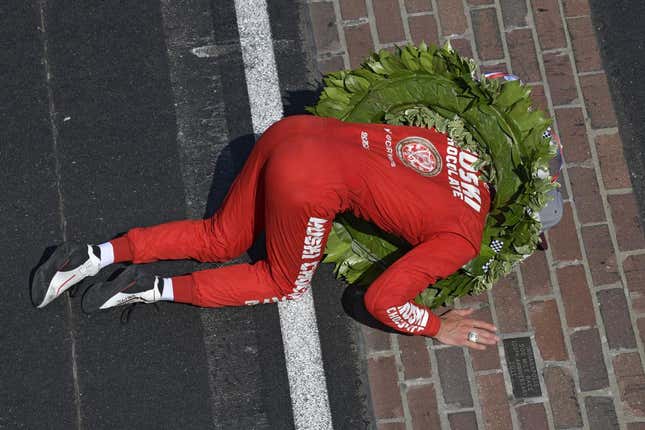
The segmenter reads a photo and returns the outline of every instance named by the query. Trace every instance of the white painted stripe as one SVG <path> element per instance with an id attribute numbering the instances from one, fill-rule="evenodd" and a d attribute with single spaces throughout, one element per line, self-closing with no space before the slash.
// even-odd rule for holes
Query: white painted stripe
<path id="1" fill-rule="evenodd" d="M 295 426 L 296 430 L 307 429 L 332 429 L 331 415 L 322 360 L 320 343 L 311 288 L 297 300 L 278 303 L 280 320 Z M 282 117 L 283 113 L 278 76 L 275 61 L 266 0 L 235 0 L 238 30 L 243 58 L 254 132 L 258 135 Z"/>

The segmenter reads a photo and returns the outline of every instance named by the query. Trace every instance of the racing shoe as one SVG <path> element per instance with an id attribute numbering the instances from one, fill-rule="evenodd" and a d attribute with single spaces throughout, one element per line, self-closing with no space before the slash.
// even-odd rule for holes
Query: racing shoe
<path id="1" fill-rule="evenodd" d="M 87 277 L 96 275 L 100 269 L 100 250 L 97 246 L 85 245 L 73 242 L 65 242 L 57 248 L 54 252 L 42 265 L 37 268 L 32 281 L 31 296 L 33 304 L 38 308 L 42 308 L 48 304 L 67 290 Z"/>
<path id="2" fill-rule="evenodd" d="M 137 265 L 132 265 L 119 274 L 114 280 L 105 282 L 99 282 L 85 292 L 82 301 L 82 307 L 84 312 L 91 313 L 101 309 L 106 309 L 112 307 L 134 303 L 153 303 L 161 300 L 163 285 L 163 278 L 151 275 L 142 270 Z"/>

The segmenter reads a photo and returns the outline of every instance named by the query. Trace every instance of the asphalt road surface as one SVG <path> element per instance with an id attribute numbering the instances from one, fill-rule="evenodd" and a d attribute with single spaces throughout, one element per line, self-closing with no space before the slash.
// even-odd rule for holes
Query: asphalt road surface
<path id="1" fill-rule="evenodd" d="M 56 1 L 28 2 L 13 0 L 0 7 L 2 89 L 0 95 L 0 171 L 0 209 L 2 270 L 0 296 L 0 342 L 3 362 L 0 368 L 0 428 L 51 429 L 296 429 L 294 412 L 277 306 L 271 305 L 244 308 L 206 309 L 171 303 L 134 307 L 127 324 L 121 324 L 122 310 L 118 308 L 88 316 L 79 309 L 83 285 L 74 297 L 63 296 L 41 311 L 32 307 L 29 296 L 29 275 L 47 247 L 68 240 L 99 244 L 132 227 L 210 215 L 215 211 L 255 142 L 245 69 L 233 0 L 191 1 L 130 0 L 117 3 L 100 1 Z M 355 326 L 340 308 L 341 285 L 333 279 L 330 267 L 322 267 L 314 280 L 314 299 L 328 399 L 334 429 L 369 428 L 372 424 L 364 370 L 359 363 Z M 278 0 L 269 3 L 268 14 L 284 114 L 300 113 L 315 100 L 317 85 L 304 4 Z M 190 262 L 166 262 L 149 265 L 156 274 L 173 275 L 204 267 Z M 238 261 L 262 258 L 262 242 Z"/>
<path id="2" fill-rule="evenodd" d="M 593 24 L 597 34 L 602 57 L 614 103 L 621 136 L 635 194 L 639 203 L 641 224 L 645 230 L 645 60 L 645 3 L 641 0 L 590 0 Z"/>

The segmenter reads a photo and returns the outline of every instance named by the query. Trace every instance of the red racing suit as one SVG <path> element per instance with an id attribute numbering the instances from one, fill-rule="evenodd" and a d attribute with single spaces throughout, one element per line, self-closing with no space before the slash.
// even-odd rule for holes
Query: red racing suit
<path id="1" fill-rule="evenodd" d="M 414 297 L 430 284 L 451 274 L 477 255 L 490 202 L 488 186 L 479 179 L 473 165 L 478 160 L 475 154 L 459 149 L 443 134 L 433 129 L 375 124 L 345 123 L 335 119 L 301 115 L 286 118 L 271 126 L 257 142 L 243 168 L 231 187 L 221 208 L 210 219 L 186 220 L 130 230 L 126 237 L 132 262 L 139 263 L 168 259 L 192 258 L 201 261 L 226 261 L 245 253 L 261 230 L 266 230 L 267 258 L 254 264 L 236 264 L 192 273 L 175 281 L 175 300 L 211 307 L 266 303 L 296 298 L 306 291 L 323 255 L 333 219 L 338 212 L 349 211 L 406 240 L 414 247 L 388 268 L 369 288 L 365 296 L 365 306 L 379 321 L 401 332 L 433 336 L 439 331 L 440 319 L 428 309 L 413 302 Z"/>

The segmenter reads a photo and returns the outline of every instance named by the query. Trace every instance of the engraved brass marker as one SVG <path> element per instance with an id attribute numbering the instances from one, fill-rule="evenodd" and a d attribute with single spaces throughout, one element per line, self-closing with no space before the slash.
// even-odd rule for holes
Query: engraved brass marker
<path id="1" fill-rule="evenodd" d="M 529 336 L 516 338 L 506 339 L 503 341 L 508 369 L 512 384 L 514 398 L 522 398 L 539 397 L 542 395 L 533 351 Z"/>

